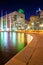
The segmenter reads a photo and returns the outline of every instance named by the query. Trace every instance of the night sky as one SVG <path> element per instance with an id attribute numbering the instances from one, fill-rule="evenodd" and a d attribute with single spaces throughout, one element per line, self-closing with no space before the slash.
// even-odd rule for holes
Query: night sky
<path id="1" fill-rule="evenodd" d="M 19 9 L 23 9 L 26 17 L 26 19 L 30 19 L 28 18 L 32 15 L 36 15 L 36 9 L 37 11 L 39 7 L 40 8 L 43 10 L 43 0 L 1 0 L 0 3 L 0 16 L 1 14 L 1 10 L 3 10 L 5 16 L 5 12 L 7 9 L 7 13 L 14 12 L 12 11 L 17 11 Z"/>

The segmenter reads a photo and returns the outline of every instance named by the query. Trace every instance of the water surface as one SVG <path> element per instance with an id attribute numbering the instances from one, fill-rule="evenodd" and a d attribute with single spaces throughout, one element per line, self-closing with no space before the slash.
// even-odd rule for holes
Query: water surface
<path id="1" fill-rule="evenodd" d="M 0 65 L 3 65 L 15 55 L 26 46 L 27 42 L 26 44 L 26 34 L 22 33 L 10 32 L 0 32 Z"/>

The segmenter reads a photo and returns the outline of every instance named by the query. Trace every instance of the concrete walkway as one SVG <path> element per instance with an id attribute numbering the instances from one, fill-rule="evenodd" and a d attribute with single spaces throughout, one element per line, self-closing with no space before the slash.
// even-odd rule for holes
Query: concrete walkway
<path id="1" fill-rule="evenodd" d="M 43 65 L 43 34 L 40 34 L 37 33 L 33 34 L 29 34 L 33 36 L 33 39 L 29 45 L 28 45 L 21 51 L 15 56 L 4 65 Z"/>

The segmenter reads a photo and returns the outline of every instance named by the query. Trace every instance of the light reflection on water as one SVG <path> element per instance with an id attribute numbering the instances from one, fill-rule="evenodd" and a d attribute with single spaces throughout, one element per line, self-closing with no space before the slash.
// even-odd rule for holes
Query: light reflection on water
<path id="1" fill-rule="evenodd" d="M 6 62 L 18 52 L 23 49 L 26 45 L 27 43 L 28 45 L 29 38 L 29 34 L 26 35 L 25 33 L 21 33 L 11 32 L 0 32 L 0 63 L 4 64 Z M 3 59 L 4 59 L 4 60 L 3 61 Z"/>
<path id="2" fill-rule="evenodd" d="M 12 32 L 0 32 L 0 60 L 1 58 L 0 63 L 3 62 L 3 64 L 7 61 L 18 52 L 24 48 L 26 44 L 24 41 L 26 41 L 24 39 L 26 38 L 24 33 L 20 33 Z M 4 59 L 4 61 L 1 60 Z M 7 58 L 7 59 L 6 60 L 6 58 Z"/>
<path id="3" fill-rule="evenodd" d="M 25 37 L 25 34 L 23 33 L 9 32 L 0 32 L 0 42 L 2 51 L 6 51 L 7 48 L 7 50 L 12 49 L 12 51 L 15 47 L 18 51 L 19 46 L 21 50 L 21 47 L 23 48 L 25 45 L 24 41 Z M 18 47 L 18 48 L 17 49 L 17 47 Z M 22 46 L 23 46 L 23 47 L 22 47 Z"/>
<path id="4" fill-rule="evenodd" d="M 25 43 L 24 44 L 25 39 L 24 41 L 25 38 L 24 33 L 20 33 L 22 34 L 18 33 L 17 35 L 17 39 L 20 39 L 18 40 L 17 41 L 18 45 L 17 46 L 18 50 L 22 49 L 24 47 Z"/>

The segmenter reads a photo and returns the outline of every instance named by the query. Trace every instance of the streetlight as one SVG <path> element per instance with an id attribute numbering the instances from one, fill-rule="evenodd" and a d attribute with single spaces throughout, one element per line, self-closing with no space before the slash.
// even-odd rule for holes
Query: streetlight
<path id="1" fill-rule="evenodd" d="M 34 25 L 34 22 L 30 23 L 33 25 Z"/>
<path id="2" fill-rule="evenodd" d="M 30 29 L 30 27 L 29 25 L 26 29 L 26 30 Z"/>
<path id="3" fill-rule="evenodd" d="M 38 25 L 41 27 L 43 27 L 43 24 Z"/>
<path id="4" fill-rule="evenodd" d="M 43 23 L 39 25 L 40 29 L 43 29 Z"/>

